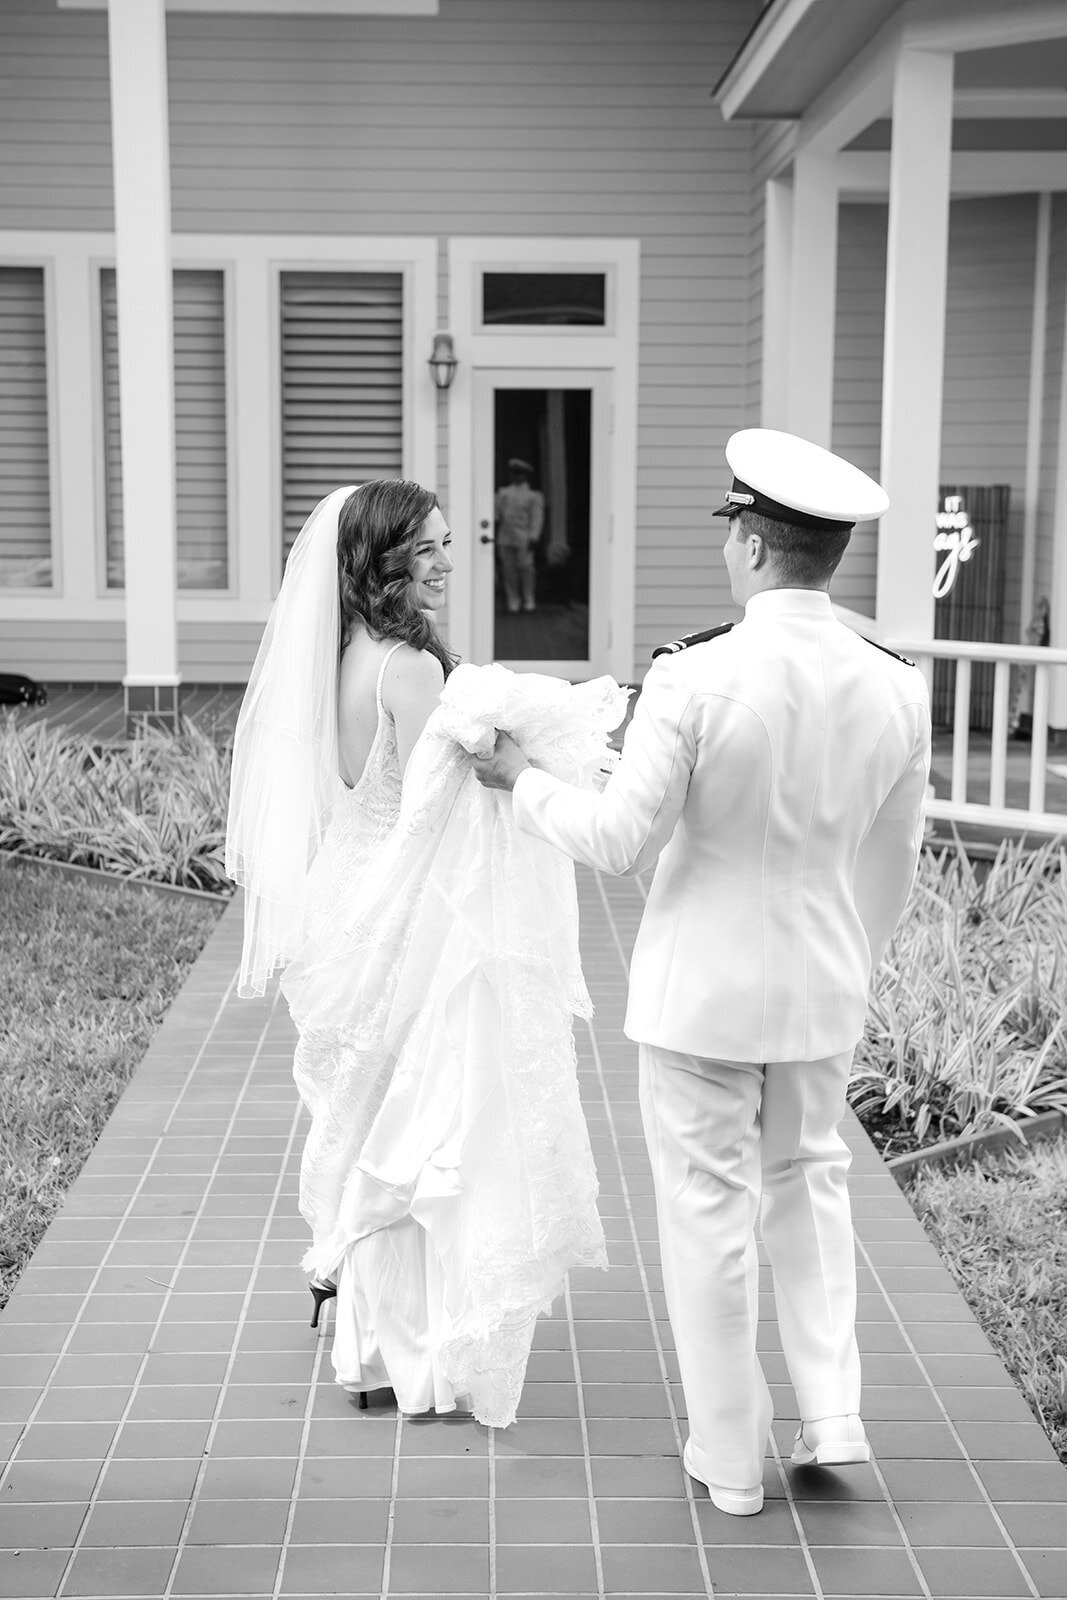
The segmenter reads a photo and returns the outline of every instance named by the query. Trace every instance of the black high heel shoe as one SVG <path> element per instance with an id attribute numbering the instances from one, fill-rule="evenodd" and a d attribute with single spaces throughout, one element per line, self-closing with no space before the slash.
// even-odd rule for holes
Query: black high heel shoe
<path id="1" fill-rule="evenodd" d="M 328 1280 L 322 1281 L 312 1280 L 309 1286 L 314 1302 L 313 1315 L 310 1324 L 311 1328 L 318 1328 L 320 1310 L 324 1302 L 337 1296 L 337 1284 Z"/>

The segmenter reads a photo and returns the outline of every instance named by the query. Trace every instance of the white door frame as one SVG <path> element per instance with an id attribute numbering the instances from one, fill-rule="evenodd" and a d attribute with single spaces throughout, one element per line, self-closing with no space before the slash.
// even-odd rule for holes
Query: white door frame
<path id="1" fill-rule="evenodd" d="M 472 631 L 473 660 L 480 662 L 496 659 L 517 670 L 534 671 L 579 680 L 608 671 L 610 609 L 608 605 L 612 548 L 610 541 L 610 437 L 613 373 L 608 369 L 538 369 L 534 374 L 525 365 L 517 369 L 478 368 L 473 375 L 473 425 L 474 528 L 470 546 L 471 587 L 473 594 Z M 494 492 L 499 485 L 494 481 L 494 395 L 501 389 L 585 389 L 591 396 L 588 656 L 584 658 L 511 660 L 494 655 L 495 595 L 493 524 Z"/>
<path id="2" fill-rule="evenodd" d="M 456 541 L 457 571 L 451 585 L 448 622 L 449 643 L 464 659 L 475 659 L 476 552 L 481 552 L 475 496 L 475 375 L 485 369 L 524 374 L 530 387 L 548 386 L 544 374 L 609 372 L 612 390 L 604 488 L 609 497 L 602 602 L 605 623 L 604 668 L 622 681 L 629 681 L 633 672 L 634 640 L 638 335 L 640 256 L 636 239 L 452 238 L 448 244 L 449 327 L 460 363 L 449 396 L 447 514 Z M 481 274 L 486 270 L 553 269 L 570 272 L 603 270 L 607 277 L 606 323 L 602 329 L 584 326 L 505 328 L 482 324 L 480 313 Z"/>

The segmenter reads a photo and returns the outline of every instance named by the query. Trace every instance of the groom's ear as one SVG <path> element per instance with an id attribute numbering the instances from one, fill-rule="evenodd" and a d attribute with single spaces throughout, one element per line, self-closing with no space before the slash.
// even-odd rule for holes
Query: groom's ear
<path id="1" fill-rule="evenodd" d="M 755 571 L 760 569 L 765 563 L 768 558 L 768 552 L 764 539 L 758 533 L 750 533 L 747 538 L 747 543 L 748 564 L 751 570 Z"/>

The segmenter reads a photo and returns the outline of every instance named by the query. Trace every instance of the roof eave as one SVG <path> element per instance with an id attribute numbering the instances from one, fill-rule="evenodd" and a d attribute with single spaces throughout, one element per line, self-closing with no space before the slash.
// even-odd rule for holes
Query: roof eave
<path id="1" fill-rule="evenodd" d="M 777 58 L 807 13 L 817 4 L 819 0 L 769 0 L 760 13 L 737 53 L 712 91 L 712 98 L 719 107 L 726 121 L 744 112 L 745 102 L 756 88 L 768 68 Z"/>

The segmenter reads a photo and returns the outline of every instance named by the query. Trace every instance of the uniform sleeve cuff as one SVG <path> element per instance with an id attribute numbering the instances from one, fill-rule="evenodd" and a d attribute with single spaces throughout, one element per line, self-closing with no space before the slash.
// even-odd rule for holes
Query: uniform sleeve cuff
<path id="1" fill-rule="evenodd" d="M 544 793 L 559 781 L 548 774 L 534 767 L 528 767 L 519 774 L 512 791 L 514 820 L 523 831 L 533 832 L 529 825 L 529 807 L 535 803 L 538 795 Z"/>

